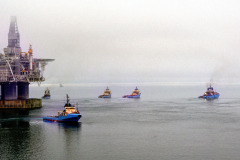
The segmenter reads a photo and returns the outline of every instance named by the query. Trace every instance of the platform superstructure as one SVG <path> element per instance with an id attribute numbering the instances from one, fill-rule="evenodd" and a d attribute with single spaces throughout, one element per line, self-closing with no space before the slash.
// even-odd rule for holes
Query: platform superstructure
<path id="1" fill-rule="evenodd" d="M 4 53 L 0 55 L 0 74 L 1 96 L 1 100 L 22 100 L 29 99 L 29 83 L 34 82 L 40 83 L 46 80 L 43 75 L 46 65 L 50 62 L 54 61 L 54 59 L 44 59 L 34 58 L 34 54 L 32 45 L 29 45 L 29 49 L 27 52 L 23 52 L 20 46 L 20 36 L 17 24 L 17 20 L 16 17 L 11 17 L 11 19 L 8 36 L 8 46 L 4 49 Z"/>

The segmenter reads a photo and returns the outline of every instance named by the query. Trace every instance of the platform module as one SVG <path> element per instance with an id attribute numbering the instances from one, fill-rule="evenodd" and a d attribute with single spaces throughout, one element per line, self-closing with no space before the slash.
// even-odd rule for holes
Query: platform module
<path id="1" fill-rule="evenodd" d="M 54 59 L 44 59 L 34 58 L 34 54 L 32 45 L 29 45 L 29 49 L 27 52 L 23 52 L 20 46 L 20 36 L 17 23 L 17 19 L 13 16 L 11 19 L 8 36 L 8 46 L 4 49 L 4 53 L 0 55 L 0 74 L 1 96 L 1 100 L 27 99 L 29 98 L 29 84 L 32 82 L 36 82 L 40 83 L 46 80 L 43 75 L 46 65 L 50 62 L 54 61 Z"/>

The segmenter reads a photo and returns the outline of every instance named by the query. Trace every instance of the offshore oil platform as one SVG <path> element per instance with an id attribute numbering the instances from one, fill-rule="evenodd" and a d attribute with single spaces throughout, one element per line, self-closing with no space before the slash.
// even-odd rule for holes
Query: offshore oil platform
<path id="1" fill-rule="evenodd" d="M 1 93 L 0 108 L 28 108 L 26 109 L 35 108 L 39 108 L 43 105 L 41 99 L 29 99 L 29 85 L 31 82 L 35 82 L 40 83 L 46 80 L 43 75 L 46 65 L 50 62 L 54 61 L 54 59 L 43 59 L 33 58 L 33 52 L 32 45 L 29 46 L 28 52 L 22 52 L 20 45 L 20 35 L 18 30 L 17 21 L 16 17 L 12 16 L 11 19 L 9 31 L 8 36 L 8 46 L 4 49 L 4 53 L 0 55 L 0 77 Z"/>

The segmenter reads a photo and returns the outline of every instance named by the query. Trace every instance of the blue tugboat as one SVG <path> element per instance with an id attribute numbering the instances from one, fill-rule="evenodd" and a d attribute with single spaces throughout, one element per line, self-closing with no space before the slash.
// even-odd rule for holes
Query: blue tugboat
<path id="1" fill-rule="evenodd" d="M 69 97 L 67 94 L 67 102 L 64 107 L 65 109 L 62 111 L 58 111 L 58 115 L 56 116 L 44 116 L 43 119 L 45 121 L 52 121 L 68 123 L 74 123 L 78 122 L 78 121 L 81 117 L 82 116 L 76 107 L 71 105 L 69 102 Z"/>
<path id="2" fill-rule="evenodd" d="M 205 92 L 203 96 L 199 96 L 199 98 L 208 99 L 218 99 L 220 95 L 219 93 L 214 91 L 213 87 L 212 87 L 210 83 L 210 87 L 208 87 L 206 92 Z"/>
<path id="3" fill-rule="evenodd" d="M 141 93 L 137 87 L 136 87 L 132 94 L 130 95 L 125 95 L 121 98 L 140 98 Z"/>
<path id="4" fill-rule="evenodd" d="M 44 99 L 50 99 L 51 95 L 50 94 L 50 90 L 47 88 L 45 91 L 45 93 L 43 97 L 41 98 Z"/>
<path id="5" fill-rule="evenodd" d="M 106 90 L 105 90 L 103 95 L 98 96 L 98 98 L 111 98 L 111 91 L 107 86 Z"/>

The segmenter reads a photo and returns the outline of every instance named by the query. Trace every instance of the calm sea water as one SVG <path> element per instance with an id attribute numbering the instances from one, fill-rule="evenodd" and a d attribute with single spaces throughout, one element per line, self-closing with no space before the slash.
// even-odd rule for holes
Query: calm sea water
<path id="1" fill-rule="evenodd" d="M 48 100 L 43 100 L 43 107 L 40 109 L 32 110 L 28 112 L 22 112 L 3 114 L 0 117 L 0 159 L 44 159 L 49 160 L 54 159 L 63 160 L 67 159 L 96 160 L 196 160 L 238 160 L 240 156 L 240 86 L 235 86 L 219 85 L 214 87 L 221 94 L 219 100 L 207 101 L 196 98 L 203 94 L 206 88 L 206 85 L 160 85 L 138 86 L 142 93 L 141 99 L 120 99 L 122 95 L 131 93 L 135 86 L 125 85 L 116 85 L 114 86 L 109 86 L 112 91 L 112 99 L 98 99 L 97 96 L 103 93 L 105 86 L 81 86 L 49 87 L 51 91 L 52 99 Z M 58 123 L 48 123 L 42 121 L 42 116 L 47 115 L 56 115 L 58 110 L 62 110 L 65 102 L 66 92 L 70 96 L 72 105 L 78 103 L 82 116 L 78 125 L 70 125 Z M 39 87 L 31 87 L 31 97 L 41 97 L 47 87 L 41 86 Z"/>

